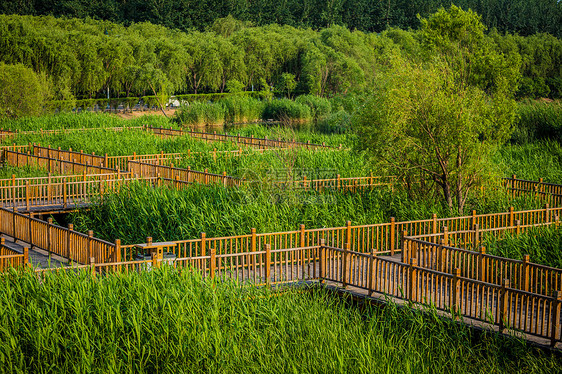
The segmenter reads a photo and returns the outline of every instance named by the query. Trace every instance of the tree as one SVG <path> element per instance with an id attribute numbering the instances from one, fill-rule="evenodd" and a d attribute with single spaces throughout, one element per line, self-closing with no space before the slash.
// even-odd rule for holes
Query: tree
<path id="1" fill-rule="evenodd" d="M 15 118 L 24 116 L 37 115 L 41 113 L 46 102 L 49 97 L 49 85 L 44 75 L 38 75 L 31 69 L 26 67 L 21 64 L 9 65 L 0 62 L 0 86 L 3 88 L 0 91 L 0 118 Z"/>
<path id="2" fill-rule="evenodd" d="M 399 176 L 404 180 L 411 196 L 428 196 L 432 191 L 440 196 L 450 209 L 456 207 L 461 213 L 472 189 L 486 182 L 493 174 L 493 167 L 489 161 L 496 146 L 505 142 L 510 136 L 515 110 L 514 102 L 502 97 L 492 98 L 481 89 L 473 86 L 459 86 L 455 81 L 455 74 L 447 64 L 436 62 L 428 68 L 401 61 L 380 79 L 373 94 L 358 117 L 357 131 L 360 135 L 360 147 L 369 151 L 381 167 L 381 171 Z"/>
<path id="3" fill-rule="evenodd" d="M 297 84 L 296 80 L 295 79 L 295 75 L 290 73 L 283 73 L 280 78 L 279 85 L 280 90 L 286 92 L 288 98 L 291 98 L 291 91 L 292 91 L 296 88 Z"/>
<path id="4" fill-rule="evenodd" d="M 364 106 L 357 118 L 357 131 L 360 136 L 359 147 L 370 151 L 383 171 L 403 178 L 411 195 L 426 196 L 432 192 L 440 196 L 449 208 L 456 208 L 462 212 L 472 189 L 486 181 L 494 172 L 489 160 L 496 146 L 503 143 L 509 138 L 515 117 L 515 103 L 512 98 L 516 87 L 518 65 L 507 60 L 493 48 L 483 34 L 484 28 L 477 15 L 471 12 L 465 12 L 453 6 L 449 11 L 441 10 L 428 20 L 422 20 L 422 35 L 426 56 L 426 63 L 411 63 L 398 55 L 389 57 L 388 70 L 380 72 L 370 99 Z"/>

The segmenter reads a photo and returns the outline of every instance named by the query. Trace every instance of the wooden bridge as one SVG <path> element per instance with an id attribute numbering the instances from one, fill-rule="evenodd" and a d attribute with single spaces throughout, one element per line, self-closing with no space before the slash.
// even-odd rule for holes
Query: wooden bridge
<path id="1" fill-rule="evenodd" d="M 546 208 L 517 212 L 512 209 L 504 213 L 447 218 L 400 222 L 353 226 L 348 222 L 344 227 L 307 229 L 302 225 L 296 231 L 259 234 L 253 228 L 249 234 L 218 238 L 207 238 L 204 233 L 197 239 L 160 243 L 147 242 L 133 245 L 122 245 L 118 239 L 113 244 L 96 238 L 91 231 L 85 234 L 74 231 L 72 225 L 65 228 L 5 209 L 0 209 L 0 231 L 24 246 L 65 258 L 76 265 L 54 269 L 89 269 L 94 275 L 117 271 L 136 271 L 161 264 L 163 260 L 158 254 L 164 251 L 175 253 L 174 267 L 191 267 L 206 277 L 226 277 L 263 285 L 300 282 L 320 282 L 360 297 L 389 300 L 421 308 L 432 308 L 451 318 L 460 318 L 465 322 L 512 334 L 518 334 L 537 343 L 555 346 L 561 342 L 562 270 L 533 263 L 528 256 L 519 261 L 486 254 L 480 243 L 484 235 L 518 234 L 536 226 L 559 226 L 559 216 L 562 208 Z M 9 253 L 4 240 L 0 260 L 2 267 L 24 265 L 30 253 Z M 158 248 L 151 260 L 135 261 L 135 256 L 143 248 Z M 478 251 L 456 247 L 452 243 L 464 243 Z M 36 269 L 42 273 L 53 269 Z"/>

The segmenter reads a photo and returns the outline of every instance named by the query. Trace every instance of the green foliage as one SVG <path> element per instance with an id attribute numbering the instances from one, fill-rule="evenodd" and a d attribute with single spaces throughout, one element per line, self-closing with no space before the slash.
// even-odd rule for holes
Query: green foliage
<path id="1" fill-rule="evenodd" d="M 499 148 L 497 153 L 494 158 L 494 162 L 499 165 L 505 177 L 510 177 L 514 174 L 521 179 L 537 181 L 541 178 L 546 182 L 551 183 L 562 184 L 562 146 L 559 142 L 550 140 L 543 140 L 532 143 L 520 145 L 516 144 L 510 145 L 505 145 Z"/>
<path id="2" fill-rule="evenodd" d="M 338 373 L 446 371 L 456 373 L 473 372 L 475 368 L 487 372 L 555 372 L 560 364 L 560 358 L 516 339 L 500 339 L 494 333 L 480 332 L 462 324 L 438 317 L 433 311 L 422 313 L 409 308 L 399 308 L 392 304 L 384 308 L 366 307 L 358 308 L 323 289 L 290 288 L 273 291 L 267 288 L 243 287 L 232 281 L 203 280 L 196 273 L 165 267 L 150 272 L 109 274 L 95 279 L 87 271 L 48 273 L 41 279 L 31 272 L 9 272 L 0 278 L 0 301 L 4 308 L 0 312 L 1 332 L 0 351 L 4 352 L 3 369 L 9 372 L 39 372 L 48 367 L 57 372 L 125 372 L 148 373 L 265 372 Z"/>
<path id="3" fill-rule="evenodd" d="M 421 196 L 425 196 L 432 190 L 439 192 L 448 206 L 452 208 L 454 203 L 461 213 L 471 189 L 482 184 L 493 175 L 493 167 L 488 160 L 495 146 L 503 144 L 509 137 L 513 120 L 513 103 L 500 97 L 490 97 L 478 88 L 459 84 L 455 73 L 446 65 L 434 65 L 424 68 L 398 60 L 395 68 L 383 77 L 371 98 L 357 117 L 357 130 L 361 148 L 370 151 L 385 173 L 393 172 L 403 177 Z"/>
<path id="4" fill-rule="evenodd" d="M 518 121 L 511 139 L 516 143 L 523 144 L 533 142 L 539 139 L 550 139 L 558 141 L 562 141 L 562 102 L 553 102 L 553 103 L 534 101 L 527 101 L 518 103 Z"/>
<path id="5" fill-rule="evenodd" d="M 311 119 L 311 111 L 309 106 L 287 99 L 279 99 L 267 102 L 263 112 L 262 117 L 265 120 L 271 119 L 277 121 L 286 121 L 290 122 L 307 120 Z"/>
<path id="6" fill-rule="evenodd" d="M 318 121 L 317 125 L 317 129 L 323 133 L 332 134 L 339 134 L 350 133 L 352 128 L 352 116 L 347 112 L 343 110 L 340 110 Z"/>
<path id="7" fill-rule="evenodd" d="M 16 118 L 37 115 L 41 113 L 46 102 L 50 95 L 48 82 L 43 74 L 37 74 L 31 69 L 21 64 L 8 65 L 0 61 L 0 86 L 2 89 L 0 92 L 0 120 L 7 118 Z"/>
<path id="8" fill-rule="evenodd" d="M 295 100 L 297 103 L 306 105 L 310 107 L 311 113 L 313 120 L 317 121 L 322 118 L 326 117 L 331 114 L 332 107 L 330 101 L 327 99 L 312 95 L 299 95 Z"/>
<path id="9" fill-rule="evenodd" d="M 492 236 L 486 238 L 485 242 L 483 243 L 486 247 L 487 253 L 494 255 L 520 260 L 526 255 L 530 255 L 531 262 L 558 268 L 562 268 L 562 251 L 559 250 L 562 248 L 562 229 L 550 226 L 545 228 L 532 228 L 519 235 L 508 235 L 507 237 L 499 239 Z"/>

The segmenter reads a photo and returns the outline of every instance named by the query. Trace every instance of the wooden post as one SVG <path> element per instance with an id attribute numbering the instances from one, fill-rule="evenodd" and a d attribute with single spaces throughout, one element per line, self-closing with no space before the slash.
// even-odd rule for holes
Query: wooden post
<path id="1" fill-rule="evenodd" d="M 516 194 L 516 174 L 512 175 L 511 185 L 512 191 L 512 198 L 515 198 Z"/>
<path id="2" fill-rule="evenodd" d="M 306 246 L 305 239 L 305 225 L 300 223 L 299 228 L 299 247 L 301 247 L 302 248 Z M 305 253 L 305 252 L 304 248 L 300 252 L 301 261 L 302 273 L 303 280 L 306 279 L 306 275 L 305 277 L 306 272 Z"/>
<path id="3" fill-rule="evenodd" d="M 515 223 L 515 227 L 516 225 L 515 231 L 516 235 L 519 235 L 521 233 L 520 220 L 516 220 Z"/>
<path id="4" fill-rule="evenodd" d="M 151 254 L 152 267 L 154 268 L 158 268 L 160 266 L 158 266 L 159 264 L 158 257 L 157 253 L 153 252 Z"/>
<path id="5" fill-rule="evenodd" d="M 116 262 L 121 262 L 122 257 L 121 248 L 121 240 L 119 239 L 115 239 L 115 252 L 114 257 Z"/>
<path id="6" fill-rule="evenodd" d="M 109 154 L 105 153 L 104 158 L 103 165 L 105 168 L 109 168 L 108 159 L 108 155 Z"/>
<path id="7" fill-rule="evenodd" d="M 550 208 L 548 203 L 546 203 L 544 209 L 545 210 L 544 221 L 546 223 L 550 223 Z"/>
<path id="8" fill-rule="evenodd" d="M 346 221 L 346 243 L 349 244 L 349 245 L 351 249 L 352 238 L 351 221 Z"/>
<path id="9" fill-rule="evenodd" d="M 210 275 L 211 279 L 214 279 L 216 270 L 216 249 L 214 248 L 213 247 L 210 251 Z"/>
<path id="10" fill-rule="evenodd" d="M 509 226 L 512 227 L 513 227 L 515 222 L 514 213 L 514 207 L 510 207 L 509 210 Z"/>
<path id="11" fill-rule="evenodd" d="M 556 341 L 559 340 L 560 332 L 560 320 L 562 301 L 562 291 L 555 291 L 553 297 L 556 299 L 552 303 L 551 312 L 552 310 L 551 321 L 551 342 L 550 344 L 552 348 L 556 345 Z"/>
<path id="12" fill-rule="evenodd" d="M 526 253 L 523 257 L 522 273 L 521 275 L 523 279 L 520 280 L 520 287 L 525 291 L 529 292 L 529 278 L 530 268 L 529 270 L 530 255 Z"/>
<path id="13" fill-rule="evenodd" d="M 51 217 L 50 216 L 47 220 L 48 224 L 47 233 L 47 248 L 46 248 L 49 254 L 49 256 L 51 255 L 52 241 L 52 234 L 53 218 Z"/>
<path id="14" fill-rule="evenodd" d="M 30 183 L 28 179 L 25 184 L 25 188 L 26 204 L 26 208 L 28 212 L 30 209 Z"/>
<path id="15" fill-rule="evenodd" d="M 63 206 L 66 210 L 67 206 L 67 180 L 65 177 L 63 180 Z"/>
<path id="16" fill-rule="evenodd" d="M 448 230 L 447 226 L 443 226 L 442 228 L 443 238 L 443 245 L 445 246 L 449 246 L 449 237 Z"/>
<path id="17" fill-rule="evenodd" d="M 472 248 L 477 248 L 479 244 L 480 240 L 479 224 L 474 224 L 473 227 L 473 233 L 472 244 Z"/>
<path id="18" fill-rule="evenodd" d="M 471 225 L 472 226 L 473 226 L 478 224 L 476 216 L 476 210 L 472 210 Z"/>
<path id="19" fill-rule="evenodd" d="M 406 243 L 407 231 L 403 230 L 401 236 L 401 260 L 402 262 L 407 264 L 410 256 L 409 251 L 408 244 Z"/>
<path id="20" fill-rule="evenodd" d="M 93 232 L 92 230 L 88 230 L 87 235 L 88 235 L 87 246 L 87 258 L 92 258 L 92 244 Z"/>
<path id="21" fill-rule="evenodd" d="M 227 187 L 227 175 L 226 171 L 223 171 L 222 177 L 223 181 L 223 186 L 226 187 Z"/>
<path id="22" fill-rule="evenodd" d="M 445 245 L 445 240 L 441 238 L 439 242 L 438 253 L 439 251 L 438 256 L 440 265 L 439 267 L 439 271 L 444 272 L 448 272 L 448 263 L 446 253 L 446 251 L 444 247 Z"/>
<path id="23" fill-rule="evenodd" d="M 257 245 L 256 228 L 251 228 L 251 241 L 250 246 L 251 244 L 250 251 L 253 252 L 251 253 L 256 252 Z M 250 261 L 251 269 L 255 271 L 255 265 L 253 260 L 255 256 L 251 256 Z"/>
<path id="24" fill-rule="evenodd" d="M 479 247 L 478 258 L 478 280 L 484 282 L 486 282 L 487 268 L 486 253 L 486 249 L 484 246 L 480 246 L 482 247 Z"/>
<path id="25" fill-rule="evenodd" d="M 319 257 L 320 265 L 320 281 L 321 283 L 325 283 L 326 273 L 326 264 L 327 266 L 326 252 L 325 239 L 323 238 L 321 239 L 320 240 L 320 253 Z"/>
<path id="26" fill-rule="evenodd" d="M 417 259 L 415 258 L 410 258 L 409 271 L 409 283 L 408 287 L 409 289 L 407 294 L 410 301 L 417 302 Z"/>
<path id="27" fill-rule="evenodd" d="M 508 318 L 509 296 L 507 289 L 510 285 L 509 279 L 504 279 L 500 290 L 499 299 L 500 314 L 499 327 L 499 332 L 502 333 L 506 326 L 506 323 Z"/>
<path id="28" fill-rule="evenodd" d="M 452 299 L 452 308 L 453 318 L 455 318 L 457 313 L 459 312 L 461 306 L 460 303 L 460 280 L 461 272 L 460 268 L 455 268 L 453 275 L 452 292 L 451 291 Z"/>
<path id="29" fill-rule="evenodd" d="M 271 245 L 266 243 L 265 248 L 265 257 L 266 255 L 265 262 L 265 271 L 266 285 L 269 287 L 271 284 L 271 264 L 272 266 L 271 257 Z"/>
<path id="30" fill-rule="evenodd" d="M 369 298 L 373 294 L 375 286 L 375 280 L 376 276 L 375 272 L 376 268 L 375 265 L 375 261 L 376 261 L 374 253 L 371 253 L 371 254 L 369 258 L 369 264 L 368 285 L 368 294 Z"/>
<path id="31" fill-rule="evenodd" d="M 72 262 L 72 239 L 71 235 L 73 230 L 73 224 L 71 223 L 68 224 L 67 241 L 67 256 L 66 256 L 69 260 L 69 262 Z"/>
<path id="32" fill-rule="evenodd" d="M 349 259 L 350 253 L 350 245 L 349 243 L 345 243 L 344 248 L 342 269 L 343 273 L 342 286 L 344 289 L 348 287 L 350 277 L 350 273 L 349 268 L 350 263 Z"/>
<path id="33" fill-rule="evenodd" d="M 391 217 L 390 220 L 390 245 L 391 255 L 392 257 L 395 253 L 395 245 L 396 247 L 395 238 L 396 235 L 395 230 L 396 225 L 395 222 L 395 217 Z"/>
<path id="34" fill-rule="evenodd" d="M 32 227 L 33 223 L 31 212 L 29 212 L 28 226 L 28 234 L 29 232 L 28 239 L 29 239 L 28 241 L 30 244 L 32 248 L 33 246 L 33 231 Z"/>
<path id="35" fill-rule="evenodd" d="M 205 232 L 201 232 L 201 256 L 206 256 L 206 234 Z"/>
<path id="36" fill-rule="evenodd" d="M 23 250 L 23 266 L 26 267 L 30 266 L 29 261 L 29 249 L 26 247 L 24 247 Z"/>
<path id="37" fill-rule="evenodd" d="M 340 174 L 337 174 L 336 181 L 337 182 L 336 186 L 337 190 L 340 190 L 341 188 L 341 181 Z"/>

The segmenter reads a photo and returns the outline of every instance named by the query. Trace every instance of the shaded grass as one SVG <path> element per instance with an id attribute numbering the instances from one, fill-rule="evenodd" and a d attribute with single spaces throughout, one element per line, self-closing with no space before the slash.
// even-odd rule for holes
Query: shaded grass
<path id="1" fill-rule="evenodd" d="M 562 228 L 554 226 L 531 229 L 519 235 L 508 235 L 502 238 L 487 237 L 484 243 L 487 249 L 487 253 L 513 259 L 522 260 L 524 255 L 529 254 L 532 262 L 558 268 L 562 268 Z"/>
<path id="2" fill-rule="evenodd" d="M 376 373 L 399 372 L 411 373 L 432 372 L 465 373 L 502 372 L 540 373 L 557 371 L 562 362 L 559 357 L 528 346 L 516 339 L 502 339 L 491 333 L 478 333 L 463 325 L 439 318 L 432 312 L 423 314 L 408 308 L 398 308 L 391 304 L 383 309 L 368 306 L 360 310 L 321 289 L 313 289 L 307 292 L 297 288 L 280 293 L 265 288 L 241 287 L 237 283 L 204 281 L 194 274 L 165 267 L 149 272 L 109 275 L 93 280 L 87 272 L 47 274 L 41 282 L 34 274 L 11 272 L 0 276 L 0 356 L 3 372 L 166 373 L 255 373 Z"/>

